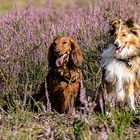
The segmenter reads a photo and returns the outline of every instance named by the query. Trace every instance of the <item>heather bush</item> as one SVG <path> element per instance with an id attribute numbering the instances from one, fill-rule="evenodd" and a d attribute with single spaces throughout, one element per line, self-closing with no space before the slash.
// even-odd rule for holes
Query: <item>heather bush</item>
<path id="1" fill-rule="evenodd" d="M 84 54 L 85 59 L 82 67 L 84 78 L 84 84 L 86 91 L 90 91 L 91 93 L 99 87 L 101 81 L 100 54 L 107 41 L 108 37 L 109 22 L 114 19 L 120 18 L 125 19 L 133 17 L 140 24 L 139 15 L 140 2 L 127 0 L 119 1 L 121 0 L 103 0 L 95 3 L 89 3 L 89 5 L 84 5 L 80 6 L 74 2 L 74 4 L 54 6 L 50 1 L 45 7 L 37 8 L 30 5 L 25 9 L 19 10 L 21 9 L 16 8 L 4 15 L 0 17 L 0 93 L 0 109 L 3 114 L 7 113 L 4 111 L 17 112 L 22 110 L 25 116 L 21 116 L 23 121 L 29 115 L 29 120 L 25 120 L 27 128 L 31 125 L 29 121 L 35 118 L 36 114 L 30 115 L 24 110 L 30 109 L 30 102 L 26 102 L 34 97 L 33 96 L 38 94 L 42 82 L 44 81 L 48 71 L 47 62 L 47 55 L 48 47 L 56 36 L 65 34 L 74 36 L 77 40 Z M 124 123 L 118 125 L 119 120 L 126 117 L 124 114 L 118 114 L 112 121 L 110 117 L 98 117 L 91 111 L 87 121 L 79 119 L 79 120 L 73 119 L 69 121 L 72 125 L 67 122 L 61 123 L 63 121 L 58 119 L 59 115 L 53 117 L 56 118 L 53 123 L 52 119 L 50 124 L 48 119 L 47 122 L 53 131 L 48 136 L 46 133 L 48 126 L 41 127 L 36 124 L 32 126 L 33 130 L 30 130 L 33 135 L 29 135 L 29 132 L 22 130 L 20 131 L 25 133 L 19 136 L 19 139 L 27 138 L 28 139 L 36 139 L 35 135 L 42 137 L 54 137 L 57 139 L 93 139 L 101 135 L 119 138 L 125 136 L 124 131 L 121 133 L 125 128 L 127 121 L 124 119 Z M 0 133 L 6 134 L 10 125 L 10 130 L 17 121 L 16 128 L 17 131 L 17 126 L 24 129 L 23 122 L 19 122 L 21 113 L 19 113 L 15 122 L 11 125 L 11 120 L 5 122 L 7 126 L 5 132 L 1 127 Z M 128 112 L 127 116 L 129 121 L 131 121 L 132 114 Z M 36 134 L 35 128 L 38 128 L 41 132 Z M 7 137 L 8 140 L 12 134 L 11 133 Z M 12 118 L 14 118 L 15 114 L 11 114 Z M 62 125 L 66 129 L 60 128 Z M 101 133 L 96 133 L 99 129 Z M 51 118 L 52 118 L 52 115 L 47 115 Z M 41 121 L 42 125 L 45 121 Z M 58 124 L 62 124 L 59 128 Z M 129 123 L 127 127 L 131 127 Z"/>

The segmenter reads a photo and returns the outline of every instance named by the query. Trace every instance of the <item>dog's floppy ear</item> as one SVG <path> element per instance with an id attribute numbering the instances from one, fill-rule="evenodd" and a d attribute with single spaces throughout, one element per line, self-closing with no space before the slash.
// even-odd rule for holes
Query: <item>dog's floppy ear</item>
<path id="1" fill-rule="evenodd" d="M 48 63 L 49 67 L 52 67 L 53 66 L 55 62 L 56 56 L 54 56 L 54 49 L 56 46 L 56 45 L 55 41 L 59 38 L 61 37 L 59 36 L 57 36 L 53 41 L 49 48 L 48 53 Z"/>
<path id="2" fill-rule="evenodd" d="M 81 66 L 83 61 L 83 57 L 82 52 L 76 40 L 72 37 L 71 38 L 71 47 L 72 49 L 71 54 L 71 58 L 72 62 L 75 66 L 80 67 Z"/>
<path id="3" fill-rule="evenodd" d="M 54 50 L 54 44 L 55 46 L 54 41 L 50 46 L 48 52 L 48 63 L 49 67 L 53 67 L 51 66 L 53 65 L 55 61 Z"/>

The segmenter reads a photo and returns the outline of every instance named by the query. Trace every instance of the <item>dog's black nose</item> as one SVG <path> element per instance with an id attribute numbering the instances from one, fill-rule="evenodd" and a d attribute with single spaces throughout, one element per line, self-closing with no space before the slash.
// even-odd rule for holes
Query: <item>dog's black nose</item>
<path id="1" fill-rule="evenodd" d="M 115 41 L 114 43 L 115 47 L 118 47 L 119 45 L 118 41 Z"/>

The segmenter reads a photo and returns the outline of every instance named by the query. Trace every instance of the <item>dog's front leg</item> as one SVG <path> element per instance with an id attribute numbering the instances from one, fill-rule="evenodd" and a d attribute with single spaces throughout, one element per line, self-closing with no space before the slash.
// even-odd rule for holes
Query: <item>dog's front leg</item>
<path id="1" fill-rule="evenodd" d="M 128 86 L 128 102 L 129 106 L 131 109 L 131 110 L 135 112 L 136 110 L 135 104 L 134 93 L 134 84 L 132 83 L 131 82 Z"/>

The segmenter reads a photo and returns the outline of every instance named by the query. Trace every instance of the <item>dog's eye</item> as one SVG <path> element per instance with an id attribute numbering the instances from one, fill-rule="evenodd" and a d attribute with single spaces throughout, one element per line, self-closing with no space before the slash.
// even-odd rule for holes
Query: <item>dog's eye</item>
<path id="1" fill-rule="evenodd" d="M 63 44 L 66 44 L 68 42 L 64 41 Z"/>
<path id="2" fill-rule="evenodd" d="M 121 35 L 124 36 L 126 36 L 126 34 Z"/>

